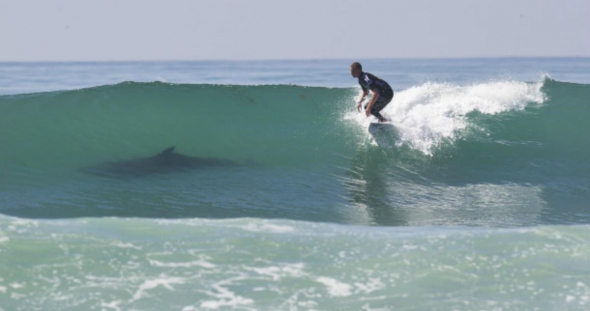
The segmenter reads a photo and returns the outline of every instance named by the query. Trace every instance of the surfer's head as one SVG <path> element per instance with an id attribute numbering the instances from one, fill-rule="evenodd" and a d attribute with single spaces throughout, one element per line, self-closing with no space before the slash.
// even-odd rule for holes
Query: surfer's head
<path id="1" fill-rule="evenodd" d="M 351 72 L 351 74 L 354 78 L 358 78 L 361 75 L 362 71 L 362 66 L 359 62 L 355 62 L 353 63 L 352 63 L 350 68 Z"/>

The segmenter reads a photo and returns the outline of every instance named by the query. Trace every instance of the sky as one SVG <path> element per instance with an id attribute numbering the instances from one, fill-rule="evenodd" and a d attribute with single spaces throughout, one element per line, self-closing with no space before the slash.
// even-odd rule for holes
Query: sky
<path id="1" fill-rule="evenodd" d="M 561 56 L 590 56 L 590 0 L 414 0 L 410 1 L 288 0 L 223 0 L 201 1 L 179 0 L 82 0 L 0 0 L 0 61 L 114 61 L 137 60 L 220 60 L 418 58 L 503 57 L 534 56 L 548 57 Z"/>

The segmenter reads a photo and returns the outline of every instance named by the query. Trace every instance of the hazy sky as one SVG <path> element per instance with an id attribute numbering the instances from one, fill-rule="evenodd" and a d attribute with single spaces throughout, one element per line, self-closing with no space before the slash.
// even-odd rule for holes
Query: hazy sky
<path id="1" fill-rule="evenodd" d="M 590 0 L 428 0 L 394 1 L 301 0 L 293 1 L 270 0 L 230 1 L 149 0 L 117 1 L 99 0 L 46 0 L 40 1 L 18 0 L 10 1 L 0 0 L 0 61 L 57 60 L 171 60 L 238 59 L 381 58 L 495 57 L 500 56 L 590 56 Z"/>

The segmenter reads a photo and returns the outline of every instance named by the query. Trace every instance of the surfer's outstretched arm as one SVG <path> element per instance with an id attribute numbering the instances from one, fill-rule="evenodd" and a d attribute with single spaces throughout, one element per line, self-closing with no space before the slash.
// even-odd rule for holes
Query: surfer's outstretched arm
<path id="1" fill-rule="evenodd" d="M 362 103 L 367 95 L 367 91 L 365 90 L 363 90 L 363 92 L 359 101 L 358 102 L 357 109 L 360 113 L 361 106 L 362 108 Z"/>

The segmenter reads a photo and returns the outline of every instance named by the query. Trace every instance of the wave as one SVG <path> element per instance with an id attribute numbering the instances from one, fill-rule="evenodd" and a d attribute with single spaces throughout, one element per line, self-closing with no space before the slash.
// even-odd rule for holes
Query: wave
<path id="1" fill-rule="evenodd" d="M 203 156 L 219 156 L 227 158 L 253 158 L 270 162 L 307 157 L 304 151 L 292 156 L 306 144 L 312 150 L 334 141 L 339 134 L 333 129 L 339 114 L 345 106 L 339 103 L 350 99 L 352 90 L 289 86 L 176 85 L 156 82 L 152 83 L 125 82 L 120 84 L 70 91 L 33 94 L 0 97 L 1 120 L 7 134 L 2 137 L 4 143 L 10 144 L 10 152 L 3 154 L 2 162 L 12 164 L 27 159 L 31 162 L 44 162 L 48 165 L 64 165 L 62 155 L 71 154 L 65 162 L 83 163 L 102 158 L 125 157 L 147 154 L 174 145 L 183 152 Z"/>
<path id="2" fill-rule="evenodd" d="M 3 142 L 10 142 L 13 151 L 25 139 L 39 149 L 49 146 L 59 146 L 61 150 L 81 148 L 97 151 L 123 153 L 149 149 L 141 145 L 153 146 L 155 150 L 174 144 L 186 149 L 203 153 L 228 155 L 237 152 L 249 155 L 260 153 L 252 150 L 265 145 L 277 145 L 266 152 L 272 153 L 295 144 L 304 144 L 316 149 L 335 139 L 347 140 L 354 129 L 343 127 L 342 120 L 353 120 L 365 128 L 372 119 L 356 113 L 353 108 L 355 89 L 338 88 L 304 87 L 290 85 L 258 86 L 214 85 L 177 85 L 159 82 L 147 83 L 124 82 L 120 84 L 70 91 L 4 96 L 0 96 L 3 128 L 7 131 Z M 587 115 L 587 108 L 578 101 L 585 101 L 589 86 L 558 82 L 545 77 L 541 82 L 502 81 L 463 86 L 440 83 L 427 83 L 397 92 L 392 102 L 384 111 L 401 133 L 398 146 L 405 145 L 430 156 L 445 142 L 453 142 L 460 139 L 482 139 L 478 134 L 488 135 L 489 139 L 506 140 L 502 133 L 493 133 L 486 123 L 504 117 L 506 123 L 516 112 L 528 109 L 529 116 L 521 121 L 533 126 L 553 122 L 551 114 L 558 110 L 563 114 L 573 104 L 578 109 L 568 116 Z M 16 151 L 4 155 L 4 160 L 29 155 Z M 573 133 L 556 133 L 566 139 Z M 579 131 L 585 129 L 583 124 L 579 124 Z M 489 115 L 478 119 L 477 114 Z"/>
<path id="3" fill-rule="evenodd" d="M 393 102 L 383 110 L 397 128 L 397 136 L 385 137 L 392 144 L 384 144 L 366 131 L 370 121 L 354 110 L 358 88 L 305 87 L 292 85 L 262 85 L 254 86 L 152 83 L 130 82 L 70 91 L 0 96 L 0 123 L 2 127 L 0 162 L 0 189 L 5 194 L 0 202 L 4 213 L 20 216 L 48 217 L 108 215 L 170 217 L 279 217 L 347 222 L 348 216 L 324 216 L 326 211 L 311 212 L 305 206 L 321 205 L 336 210 L 344 203 L 359 206 L 423 206 L 490 205 L 499 210 L 510 207 L 508 224 L 527 224 L 525 211 L 533 209 L 538 221 L 545 207 L 570 206 L 585 216 L 567 216 L 572 211 L 565 208 L 558 218 L 570 223 L 590 218 L 583 208 L 590 192 L 589 170 L 590 144 L 586 136 L 590 131 L 590 85 L 559 82 L 546 77 L 540 82 L 500 81 L 463 86 L 439 83 L 427 83 L 396 92 Z M 132 202 L 110 182 L 99 182 L 81 173 L 79 169 L 105 162 L 152 156 L 171 146 L 181 154 L 200 159 L 221 159 L 238 163 L 251 170 L 209 172 L 207 177 L 219 184 L 199 182 L 199 196 L 187 193 L 186 188 L 206 175 L 173 177 L 183 183 L 161 185 L 167 178 L 136 180 L 144 186 L 128 183 L 115 186 L 135 190 L 148 201 Z M 479 201 L 486 192 L 500 190 L 504 193 L 505 200 L 490 199 L 485 202 Z M 155 202 L 174 207 L 174 211 L 155 209 L 142 210 Z M 207 212 L 186 208 L 187 204 L 208 205 Z M 57 213 L 42 206 L 68 207 L 68 211 Z M 94 206 L 72 213 L 70 206 Z M 399 223 L 385 218 L 374 220 L 381 224 Z M 259 214 L 242 211 L 262 206 Z M 468 194 L 475 189 L 480 194 L 475 201 Z M 466 224 L 480 224 L 479 220 L 471 219 Z M 238 207 L 223 211 L 229 205 Z M 406 219 L 400 223 L 416 223 Z M 86 183 L 82 190 L 75 188 Z"/>

